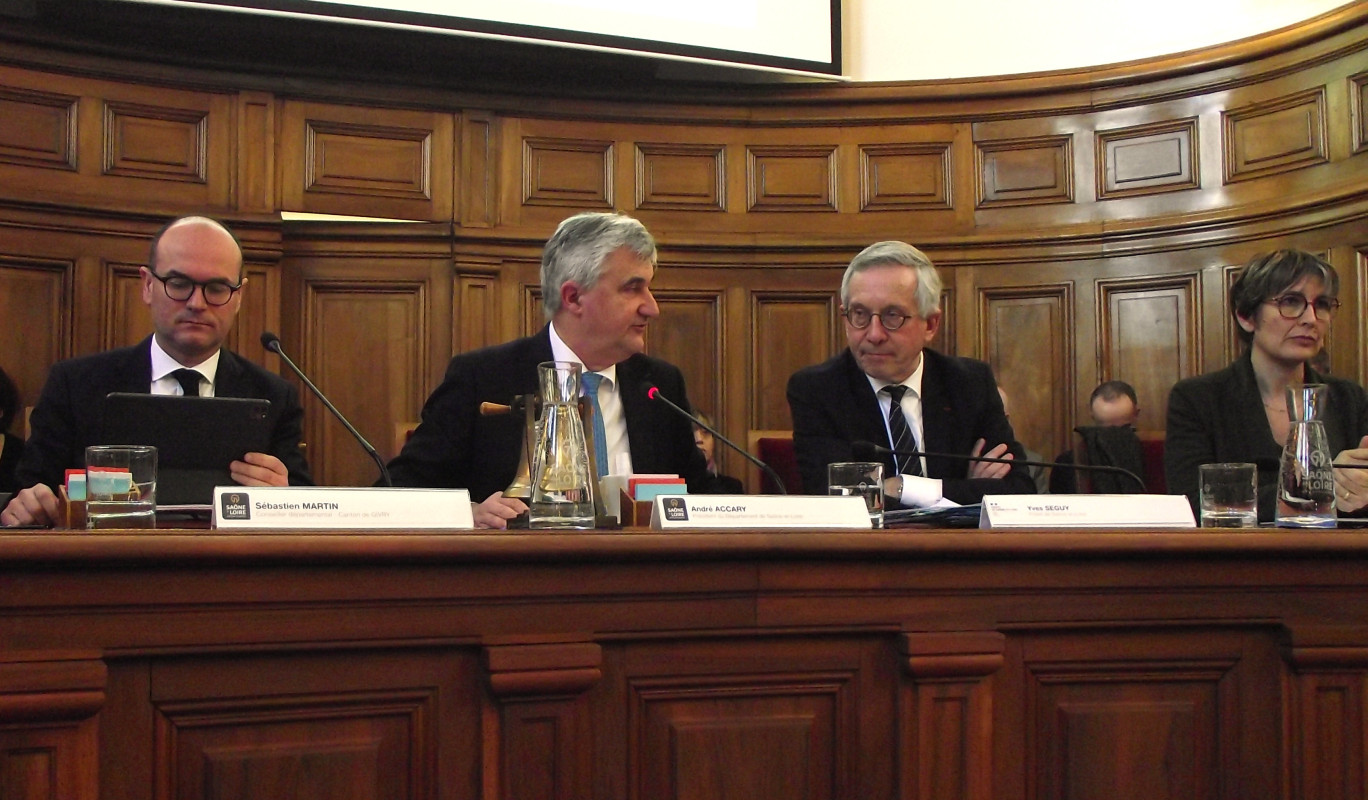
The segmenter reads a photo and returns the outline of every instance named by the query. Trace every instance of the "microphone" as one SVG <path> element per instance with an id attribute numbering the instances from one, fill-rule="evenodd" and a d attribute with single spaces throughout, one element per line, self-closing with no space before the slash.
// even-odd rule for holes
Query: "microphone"
<path id="1" fill-rule="evenodd" d="M 699 427 L 707 431 L 762 470 L 774 481 L 781 494 L 788 495 L 787 490 L 781 478 L 774 469 L 728 439 L 713 427 L 706 424 L 696 417 L 661 394 L 657 386 L 650 386 L 647 391 L 647 397 L 652 400 L 658 400 L 677 413 Z"/>
<path id="2" fill-rule="evenodd" d="M 852 444 L 852 459 L 860 461 L 882 461 L 885 456 L 941 458 L 972 462 L 999 463 L 1018 465 L 1075 469 L 1081 471 L 1102 472 L 1123 475 L 1136 483 L 1142 494 L 1149 492 L 1143 480 L 1133 472 L 1120 467 L 1101 465 L 1069 464 L 1021 459 L 1013 459 L 907 450 L 895 450 L 867 441 L 857 441 Z"/>
<path id="3" fill-rule="evenodd" d="M 282 360 L 342 424 L 345 428 L 375 462 L 379 468 L 381 481 L 385 487 L 393 487 L 390 475 L 384 462 L 376 450 L 362 435 L 341 413 L 293 361 L 284 353 L 278 336 L 272 332 L 266 331 L 261 334 L 260 340 L 263 347 L 279 356 Z"/>

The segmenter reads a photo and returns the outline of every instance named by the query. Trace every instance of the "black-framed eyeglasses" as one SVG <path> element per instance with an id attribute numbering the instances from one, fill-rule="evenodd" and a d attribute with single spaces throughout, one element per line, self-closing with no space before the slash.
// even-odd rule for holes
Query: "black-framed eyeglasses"
<path id="1" fill-rule="evenodd" d="M 1337 309 L 1341 306 L 1341 302 L 1336 298 L 1327 296 L 1318 297 L 1315 301 L 1308 301 L 1306 297 L 1297 293 L 1288 293 L 1265 302 L 1276 306 L 1281 316 L 1286 319 L 1298 319 L 1303 315 L 1308 305 L 1313 306 L 1315 316 L 1321 320 L 1329 320 Z"/>
<path id="2" fill-rule="evenodd" d="M 906 314 L 889 310 L 882 311 L 877 314 L 865 308 L 855 307 L 842 312 L 847 321 L 856 329 L 865 329 L 870 325 L 874 317 L 878 317 L 883 328 L 888 331 L 896 331 L 909 319 L 916 315 Z"/>
<path id="3" fill-rule="evenodd" d="M 212 280 L 205 282 L 199 282 L 184 276 L 173 274 L 165 277 L 149 271 L 151 275 L 160 281 L 168 298 L 180 302 L 189 301 L 197 288 L 201 290 L 206 303 L 212 306 L 224 306 L 230 301 L 234 293 L 243 287 L 241 282 L 235 285 L 222 280 Z"/>

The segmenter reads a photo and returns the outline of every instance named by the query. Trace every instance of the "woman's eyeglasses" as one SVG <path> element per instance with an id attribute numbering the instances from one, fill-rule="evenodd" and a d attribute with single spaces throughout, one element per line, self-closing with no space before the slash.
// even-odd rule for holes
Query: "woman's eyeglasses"
<path id="1" fill-rule="evenodd" d="M 1304 313 L 1308 305 L 1313 305 L 1315 317 L 1322 320 L 1329 320 L 1342 303 L 1337 298 L 1326 296 L 1319 297 L 1314 301 L 1308 301 L 1302 294 L 1290 293 L 1265 301 L 1265 302 L 1276 306 L 1281 316 L 1287 319 L 1299 319 Z"/>

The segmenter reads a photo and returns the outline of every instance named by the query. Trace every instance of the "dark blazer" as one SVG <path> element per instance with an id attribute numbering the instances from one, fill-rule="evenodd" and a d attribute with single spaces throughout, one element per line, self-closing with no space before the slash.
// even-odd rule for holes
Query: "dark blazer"
<path id="1" fill-rule="evenodd" d="M 1195 511 L 1199 510 L 1199 466 L 1206 463 L 1251 462 L 1258 466 L 1259 520 L 1273 521 L 1276 499 L 1276 485 L 1282 445 L 1273 438 L 1248 352 L 1223 370 L 1179 381 L 1170 392 L 1167 416 L 1164 458 L 1168 491 L 1187 495 Z M 1362 387 L 1349 381 L 1317 374 L 1307 366 L 1307 382 L 1327 384 L 1324 424 L 1331 457 L 1346 449 L 1356 448 L 1368 429 L 1368 396 Z"/>
<path id="2" fill-rule="evenodd" d="M 852 442 L 865 441 L 886 446 L 890 445 L 883 415 L 870 382 L 847 349 L 827 362 L 797 371 L 789 380 L 787 394 L 793 420 L 795 451 L 806 494 L 826 494 L 828 463 L 852 460 Z M 1016 441 L 988 365 L 980 361 L 943 355 L 928 349 L 923 351 L 922 404 L 925 451 L 969 455 L 977 438 L 985 439 L 984 453 L 1005 441 L 1015 458 L 1025 458 L 1023 446 Z M 961 460 L 927 458 L 927 477 L 942 479 L 943 496 L 959 504 L 979 503 L 985 494 L 1034 493 L 1036 487 L 1027 467 L 1015 466 L 1001 479 L 968 479 L 969 463 Z M 886 474 L 893 474 L 892 458 L 885 461 Z"/>
<path id="3" fill-rule="evenodd" d="M 150 336 L 137 345 L 59 362 L 53 366 L 31 417 L 31 435 L 18 470 L 19 483 L 25 488 L 43 482 L 55 490 L 64 482 L 65 469 L 82 467 L 86 447 L 97 442 L 101 426 L 101 399 L 111 392 L 147 393 L 151 383 Z M 216 396 L 269 399 L 273 431 L 269 453 L 280 459 L 289 471 L 291 485 L 312 485 L 307 462 L 299 449 L 303 414 L 295 388 L 283 379 L 224 348 L 221 355 L 214 383 Z"/>
<path id="4" fill-rule="evenodd" d="M 515 396 L 538 392 L 537 364 L 553 360 L 548 326 L 532 336 L 462 354 L 451 359 L 444 380 L 425 403 L 420 424 L 388 468 L 395 486 L 467 488 L 475 502 L 481 502 L 495 492 L 504 490 L 515 476 L 523 443 L 524 419 L 513 415 L 481 416 L 478 410 L 482 402 L 508 404 Z M 683 376 L 678 369 L 661 360 L 638 354 L 616 365 L 618 389 L 622 399 L 633 466 L 635 472 L 680 474 L 692 492 L 702 492 L 707 481 L 706 462 L 693 441 L 692 424 L 662 404 L 648 399 L 646 391 L 656 385 L 664 396 L 688 409 Z"/>

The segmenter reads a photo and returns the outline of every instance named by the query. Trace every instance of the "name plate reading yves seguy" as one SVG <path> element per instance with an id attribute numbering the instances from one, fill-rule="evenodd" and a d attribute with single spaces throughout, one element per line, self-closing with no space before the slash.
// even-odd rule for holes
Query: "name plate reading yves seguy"
<path id="1" fill-rule="evenodd" d="M 472 529 L 474 522 L 468 491 L 463 489 L 426 489 L 367 487 L 215 487 L 213 509 L 214 528 L 294 529 Z"/>
<path id="2" fill-rule="evenodd" d="M 1098 527 L 1113 528 L 1194 528 L 1195 521 L 1189 501 L 1181 495 L 1096 494 L 1074 495 L 993 495 L 983 497 L 979 528 L 1010 528 L 1025 527 L 1080 528 Z"/>
<path id="3" fill-rule="evenodd" d="M 719 528 L 744 528 L 748 529 L 777 528 L 795 529 L 832 528 L 871 529 L 870 517 L 863 498 L 857 496 L 763 495 L 662 495 L 655 498 L 652 508 L 651 527 L 655 529 Z"/>

